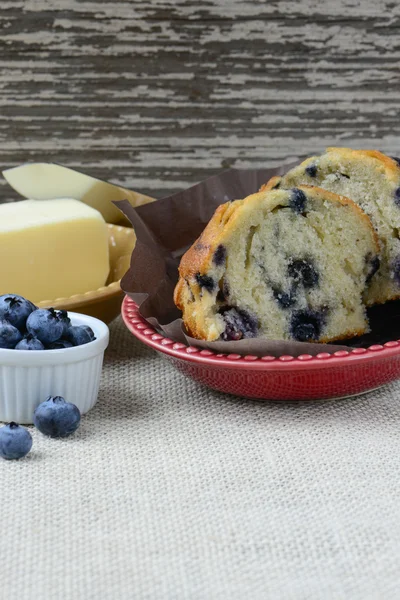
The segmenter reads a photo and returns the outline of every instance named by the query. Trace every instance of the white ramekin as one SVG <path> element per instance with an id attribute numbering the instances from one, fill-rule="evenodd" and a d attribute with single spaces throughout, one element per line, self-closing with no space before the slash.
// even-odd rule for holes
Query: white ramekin
<path id="1" fill-rule="evenodd" d="M 0 421 L 28 424 L 33 423 L 33 414 L 37 405 L 47 399 L 48 396 L 63 396 L 66 400 L 75 404 L 83 415 L 93 407 L 97 400 L 104 353 L 109 341 L 109 331 L 107 326 L 101 321 L 92 317 L 68 311 L 73 325 L 89 325 L 97 338 L 93 342 L 80 346 L 56 350 L 33 351 L 0 349 Z"/>

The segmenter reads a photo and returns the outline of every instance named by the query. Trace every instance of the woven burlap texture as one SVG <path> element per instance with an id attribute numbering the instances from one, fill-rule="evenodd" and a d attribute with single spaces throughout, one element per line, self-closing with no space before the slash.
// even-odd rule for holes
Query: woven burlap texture
<path id="1" fill-rule="evenodd" d="M 176 371 L 169 362 L 135 340 L 118 320 L 111 326 L 111 344 L 107 353 L 98 405 L 85 417 L 77 434 L 68 440 L 51 440 L 32 429 L 34 443 L 31 455 L 22 461 L 0 463 L 2 509 L 0 598 L 102 600 L 231 600 L 398 599 L 400 595 L 400 520 L 399 383 L 361 397 L 333 402 L 293 403 L 262 403 L 231 397 L 203 388 Z"/>

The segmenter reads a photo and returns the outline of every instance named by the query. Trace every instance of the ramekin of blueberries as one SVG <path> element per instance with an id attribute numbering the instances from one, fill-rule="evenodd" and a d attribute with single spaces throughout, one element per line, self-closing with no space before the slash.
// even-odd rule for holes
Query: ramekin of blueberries
<path id="1" fill-rule="evenodd" d="M 109 329 L 102 321 L 86 315 L 59 310 L 39 308 L 18 294 L 5 294 L 0 297 L 0 377 L 4 383 L 0 388 L 0 421 L 23 423 L 32 423 L 34 410 L 42 399 L 50 395 L 54 397 L 62 396 L 71 398 L 82 414 L 88 411 L 96 402 L 104 353 L 109 341 Z"/>

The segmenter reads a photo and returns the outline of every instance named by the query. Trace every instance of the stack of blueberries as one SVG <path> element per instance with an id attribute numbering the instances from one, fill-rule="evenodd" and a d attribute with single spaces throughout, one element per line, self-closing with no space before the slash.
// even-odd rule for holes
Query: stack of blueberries
<path id="1" fill-rule="evenodd" d="M 87 325 L 73 326 L 67 312 L 63 310 L 56 311 L 52 308 L 48 309 L 38 309 L 33 303 L 19 295 L 11 294 L 0 295 L 0 348 L 22 350 L 48 350 L 61 349 L 85 344 L 95 340 L 94 331 Z"/>

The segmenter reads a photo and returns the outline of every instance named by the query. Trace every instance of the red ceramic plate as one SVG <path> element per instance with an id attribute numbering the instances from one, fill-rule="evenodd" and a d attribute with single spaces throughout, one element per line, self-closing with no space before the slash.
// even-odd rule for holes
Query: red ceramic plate
<path id="1" fill-rule="evenodd" d="M 391 341 L 383 345 L 374 345 L 366 349 L 362 348 L 346 351 L 339 351 L 334 354 L 321 353 L 314 357 L 306 354 L 296 357 L 286 355 L 278 358 L 270 356 L 263 357 L 217 354 L 211 351 L 187 346 L 164 337 L 153 328 L 139 315 L 137 306 L 130 298 L 125 297 L 122 307 L 122 317 L 127 327 L 136 338 L 165 356 L 182 372 L 199 382 L 220 391 L 242 397 L 272 400 L 305 400 L 347 397 L 367 392 L 377 388 L 400 377 L 400 341 Z"/>

